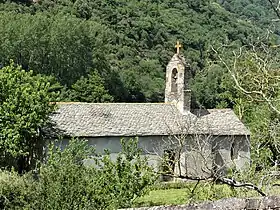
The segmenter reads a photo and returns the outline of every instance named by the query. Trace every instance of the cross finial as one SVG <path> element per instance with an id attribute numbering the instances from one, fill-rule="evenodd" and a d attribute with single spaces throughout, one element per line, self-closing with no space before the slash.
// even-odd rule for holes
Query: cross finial
<path id="1" fill-rule="evenodd" d="M 182 46 L 179 42 L 178 40 L 175 46 L 177 49 L 177 54 L 179 54 L 180 49 Z"/>

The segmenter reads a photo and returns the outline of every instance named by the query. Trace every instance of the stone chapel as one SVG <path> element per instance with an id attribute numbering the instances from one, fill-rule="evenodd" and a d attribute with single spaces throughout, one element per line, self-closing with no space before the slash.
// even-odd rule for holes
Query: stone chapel
<path id="1" fill-rule="evenodd" d="M 207 177 L 214 173 L 225 173 L 228 168 L 231 167 L 241 170 L 250 165 L 250 132 L 238 118 L 231 109 L 193 109 L 191 106 L 191 91 L 189 85 L 190 75 L 190 68 L 185 61 L 184 57 L 180 53 L 179 48 L 182 46 L 177 42 L 177 51 L 171 59 L 166 68 L 166 78 L 165 99 L 165 103 L 95 103 L 65 102 L 57 103 L 59 108 L 52 116 L 52 120 L 63 137 L 62 146 L 66 145 L 72 136 L 87 139 L 89 144 L 95 146 L 97 151 L 101 152 L 105 149 L 109 149 L 113 159 L 120 150 L 120 138 L 127 138 L 138 137 L 139 145 L 143 150 L 143 155 L 147 156 L 150 164 L 154 166 L 157 170 L 166 170 L 166 174 L 172 174 L 179 177 Z"/>

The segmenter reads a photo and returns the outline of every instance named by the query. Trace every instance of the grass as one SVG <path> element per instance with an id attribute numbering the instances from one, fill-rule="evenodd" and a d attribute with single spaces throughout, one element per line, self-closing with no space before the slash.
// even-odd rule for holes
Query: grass
<path id="1" fill-rule="evenodd" d="M 241 187 L 239 188 L 229 186 L 225 184 L 220 184 L 209 181 L 200 181 L 198 184 L 196 180 L 192 182 L 159 182 L 153 186 L 147 194 L 141 197 L 136 199 L 134 203 L 134 207 L 145 207 L 163 205 L 178 205 L 183 204 L 198 203 L 204 201 L 211 201 L 220 199 L 225 198 L 234 197 L 241 198 L 260 197 L 260 195 L 257 191 L 250 189 Z M 280 195 L 280 179 L 276 176 L 268 176 L 266 171 L 258 173 L 251 171 L 250 173 L 240 174 L 240 177 L 236 176 L 238 180 L 248 180 L 248 182 L 252 182 L 258 186 L 262 186 L 261 190 L 268 195 Z M 278 186 L 273 186 L 273 184 L 278 184 Z"/>
<path id="2" fill-rule="evenodd" d="M 137 199 L 135 202 L 134 206 L 136 207 L 145 206 L 156 206 L 169 204 L 170 205 L 178 204 L 182 204 L 186 203 L 187 200 L 186 199 L 188 194 L 186 189 L 168 189 L 164 190 L 153 190 L 149 192 L 150 193 L 146 195 Z"/>
<path id="3" fill-rule="evenodd" d="M 176 184 L 172 183 L 168 190 L 168 185 L 160 185 L 156 186 L 146 195 L 135 200 L 134 207 L 150 206 L 167 205 L 176 205 L 192 203 L 196 203 L 208 200 L 208 201 L 222 199 L 220 198 L 237 197 L 255 197 L 259 196 L 257 192 L 250 190 L 242 188 L 232 188 L 226 185 L 222 184 L 214 184 L 207 182 L 198 184 L 194 191 L 193 190 L 196 183 L 192 183 Z"/>

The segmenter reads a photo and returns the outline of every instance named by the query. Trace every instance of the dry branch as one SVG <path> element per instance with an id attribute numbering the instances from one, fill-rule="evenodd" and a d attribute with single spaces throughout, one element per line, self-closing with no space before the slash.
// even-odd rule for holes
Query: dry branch
<path id="1" fill-rule="evenodd" d="M 267 195 L 260 189 L 260 188 L 255 185 L 251 183 L 243 183 L 236 181 L 236 180 L 223 177 L 219 178 L 218 181 L 219 181 L 230 186 L 240 188 L 238 187 L 243 187 L 257 191 L 260 195 L 265 196 Z"/>
<path id="2" fill-rule="evenodd" d="M 274 5 L 272 0 L 268 0 L 272 8 L 279 19 L 280 19 L 280 15 L 279 8 L 280 1 L 279 0 L 278 5 L 279 6 L 275 7 L 275 5 Z"/>
<path id="3" fill-rule="evenodd" d="M 279 115 L 280 115 L 280 110 L 276 108 L 277 107 L 273 105 L 273 100 L 270 99 L 268 95 L 264 92 L 266 88 L 261 85 L 262 81 L 259 81 L 259 78 L 251 78 L 256 80 L 255 82 L 261 84 L 257 86 L 259 87 L 263 87 L 258 90 L 249 90 L 242 86 L 239 81 L 237 77 L 236 71 L 237 69 L 237 60 L 241 57 L 243 48 L 242 47 L 239 49 L 239 53 L 233 52 L 234 56 L 234 60 L 232 68 L 231 68 L 215 49 L 212 47 L 213 52 L 216 54 L 219 60 L 225 67 L 231 76 L 235 84 L 236 88 L 244 94 L 251 98 L 253 100 L 259 100 L 253 97 L 255 96 L 253 95 L 258 96 L 262 99 L 262 101 L 266 102 L 271 109 L 272 110 Z M 269 64 L 268 66 L 269 61 L 258 56 L 253 45 L 253 49 L 254 55 L 256 60 L 258 60 L 260 64 L 259 65 L 260 70 L 263 71 L 267 79 L 268 79 L 268 74 Z M 278 75 L 274 77 L 279 80 Z"/>

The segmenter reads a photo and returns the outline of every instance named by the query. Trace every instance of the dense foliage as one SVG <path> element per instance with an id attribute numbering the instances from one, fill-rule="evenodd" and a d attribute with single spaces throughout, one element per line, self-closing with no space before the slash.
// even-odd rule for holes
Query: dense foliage
<path id="1" fill-rule="evenodd" d="M 55 90 L 59 87 L 54 78 L 47 76 L 36 75 L 31 71 L 27 72 L 22 70 L 20 66 L 16 66 L 12 63 L 8 66 L 0 69 L 0 168 L 8 167 L 9 168 L 13 167 L 20 172 L 31 169 L 30 168 L 42 156 L 42 150 L 43 136 L 41 128 L 48 126 L 50 113 L 54 110 L 54 105 L 48 103 L 57 97 Z"/>
<path id="2" fill-rule="evenodd" d="M 68 0 L 62 1 L 41 0 L 34 4 L 29 1 L 4 1 L 0 6 L 0 64 L 6 66 L 11 58 L 26 70 L 32 69 L 37 73 L 55 76 L 67 93 L 63 93 L 60 100 L 77 100 L 97 102 L 114 101 L 137 102 L 155 102 L 164 101 L 165 67 L 174 52 L 174 42 L 179 39 L 183 44 L 183 53 L 191 67 L 193 75 L 202 71 L 207 65 L 207 59 L 213 60 L 213 54 L 210 50 L 212 46 L 216 47 L 222 44 L 240 46 L 249 43 L 263 32 L 261 25 L 255 25 L 250 22 L 241 19 L 218 4 L 213 1 L 174 1 L 170 0 L 148 1 L 131 0 L 97 1 L 80 0 L 72 1 Z M 99 74 L 103 80 L 100 94 L 90 94 L 90 90 L 85 92 L 81 98 L 76 98 L 77 94 L 69 96 L 68 92 L 75 83 L 74 90 L 84 90 L 87 84 L 83 78 Z M 219 102 L 214 101 L 201 104 L 214 108 Z M 215 100 L 217 92 L 209 91 L 205 97 L 211 97 Z M 99 96 L 105 94 L 105 99 Z M 222 93 L 221 87 L 217 87 Z M 91 90 L 91 85 L 87 88 Z M 226 5 L 225 1 L 222 5 Z"/>
<path id="3" fill-rule="evenodd" d="M 274 32 L 278 34 L 279 36 L 279 25 L 277 21 L 272 25 L 271 23 L 274 21 L 278 19 L 277 14 L 274 9 L 273 7 L 277 8 L 278 4 L 278 1 L 274 0 L 268 1 L 270 0 L 218 0 L 218 1 L 224 8 L 232 13 L 236 14 L 236 16 L 242 19 L 249 21 L 262 27 L 269 27 L 273 28 L 277 25 Z"/>
<path id="4" fill-rule="evenodd" d="M 93 148 L 88 146 L 87 142 L 80 140 L 71 140 L 70 142 L 62 152 L 60 147 L 54 145 L 50 146 L 47 163 L 41 165 L 38 172 L 38 176 L 27 174 L 20 176 L 12 172 L 0 172 L 0 209 L 52 209 L 56 210 L 83 209 L 117 209 L 123 207 L 131 206 L 132 201 L 147 192 L 147 187 L 155 181 L 156 176 L 152 168 L 147 165 L 146 159 L 140 156 L 141 152 L 137 147 L 137 140 L 131 140 L 122 141 L 122 150 L 115 160 L 111 159 L 109 152 L 102 156 L 95 153 Z"/>

